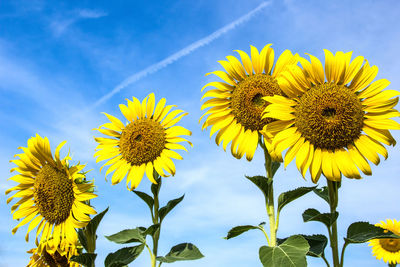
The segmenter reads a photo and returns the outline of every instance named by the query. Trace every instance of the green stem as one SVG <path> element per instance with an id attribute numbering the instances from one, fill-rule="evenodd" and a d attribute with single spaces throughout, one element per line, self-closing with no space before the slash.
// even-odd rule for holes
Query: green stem
<path id="1" fill-rule="evenodd" d="M 154 266 L 155 266 L 156 262 L 155 257 L 152 252 L 150 248 L 146 243 L 145 246 L 148 250 L 151 258 L 151 265 Z"/>
<path id="2" fill-rule="evenodd" d="M 339 258 L 338 245 L 337 224 L 337 220 L 332 224 L 331 228 L 330 245 L 332 250 L 333 264 L 334 267 L 339 267 Z M 335 214 L 338 203 L 338 182 L 327 180 L 328 188 L 329 191 L 330 209 L 331 214 Z"/>
<path id="3" fill-rule="evenodd" d="M 348 244 L 349 243 L 345 242 L 342 249 L 341 254 L 340 263 L 340 267 L 343 267 L 344 257 L 345 248 L 346 248 Z"/>
<path id="4" fill-rule="evenodd" d="M 267 240 L 267 243 L 270 244 L 270 241 L 268 235 L 265 230 L 264 227 L 260 226 L 259 228 L 264 234 Z"/>
<path id="5" fill-rule="evenodd" d="M 152 267 L 156 267 L 156 259 L 158 251 L 158 243 L 160 235 L 161 226 L 161 222 L 159 222 L 159 200 L 158 196 L 161 186 L 161 178 L 156 181 L 158 182 L 156 194 L 155 192 L 154 197 L 154 208 L 153 206 L 154 211 L 154 215 L 152 219 L 153 219 L 153 224 L 155 224 L 160 223 L 159 227 L 156 231 L 152 237 L 153 241 L 153 252 L 151 258 L 152 258 L 151 265 Z"/>
<path id="6" fill-rule="evenodd" d="M 398 265 L 395 263 L 389 263 L 388 266 L 391 267 L 395 267 Z"/>
<path id="7" fill-rule="evenodd" d="M 269 189 L 267 201 L 266 205 L 267 213 L 269 218 L 270 234 L 270 241 L 269 245 L 273 247 L 277 245 L 276 241 L 277 225 L 275 218 L 274 198 L 273 189 L 273 183 L 272 164 L 272 160 L 264 144 L 260 141 L 260 145 L 263 149 L 264 150 L 265 162 L 265 167 L 269 184 Z"/>
<path id="8" fill-rule="evenodd" d="M 327 267 L 330 267 L 330 265 L 326 258 L 324 254 L 322 254 L 321 257 L 324 261 L 326 263 Z"/>

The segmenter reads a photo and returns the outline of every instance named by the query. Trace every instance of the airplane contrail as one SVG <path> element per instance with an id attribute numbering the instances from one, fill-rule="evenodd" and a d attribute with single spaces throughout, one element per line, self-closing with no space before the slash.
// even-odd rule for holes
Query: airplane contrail
<path id="1" fill-rule="evenodd" d="M 272 2 L 263 2 L 258 6 L 249 12 L 236 20 L 225 26 L 221 28 L 209 35 L 191 44 L 161 61 L 150 66 L 130 76 L 124 80 L 108 93 L 102 97 L 92 105 L 92 109 L 98 106 L 109 99 L 114 95 L 123 89 L 141 79 L 157 71 L 166 67 L 181 58 L 191 53 L 201 47 L 206 45 L 215 40 L 224 34 L 232 30 L 250 19 L 257 13 L 261 10 L 268 6 Z"/>

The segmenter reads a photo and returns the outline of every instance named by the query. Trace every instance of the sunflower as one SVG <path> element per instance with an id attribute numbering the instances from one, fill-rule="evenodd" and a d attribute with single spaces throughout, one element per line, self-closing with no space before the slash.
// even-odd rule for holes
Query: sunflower
<path id="1" fill-rule="evenodd" d="M 79 263 L 71 261 L 70 260 L 72 256 L 79 256 L 78 249 L 80 246 L 77 237 L 73 243 L 68 242 L 65 238 L 60 244 L 55 244 L 53 237 L 39 244 L 37 248 L 34 248 L 26 252 L 32 254 L 30 261 L 26 267 L 45 266 L 55 267 L 53 266 L 61 267 L 78 267 L 82 266 Z"/>
<path id="2" fill-rule="evenodd" d="M 400 239 L 374 239 L 369 242 L 369 246 L 372 246 L 372 252 L 375 257 L 379 260 L 383 259 L 384 263 L 396 264 L 400 263 Z M 389 230 L 397 235 L 400 235 L 400 221 L 392 220 L 387 218 L 386 224 L 383 220 L 375 225 L 387 230 Z"/>
<path id="3" fill-rule="evenodd" d="M 168 173 L 174 175 L 176 171 L 172 158 L 180 160 L 183 159 L 174 149 L 181 149 L 187 151 L 185 147 L 178 143 L 183 142 L 187 142 L 192 145 L 189 141 L 181 137 L 183 135 L 191 135 L 190 131 L 181 126 L 174 126 L 184 116 L 188 114 L 180 110 L 170 111 L 175 105 L 166 105 L 166 99 L 162 98 L 156 105 L 155 100 L 155 95 L 152 93 L 141 102 L 134 96 L 132 101 L 127 99 L 127 105 L 120 104 L 119 106 L 122 113 L 128 121 L 126 125 L 117 118 L 105 113 L 110 122 L 102 125 L 96 130 L 103 134 L 112 137 L 110 138 L 96 137 L 95 139 L 99 144 L 96 149 L 95 157 L 97 157 L 96 162 L 106 160 L 108 161 L 100 168 L 100 172 L 103 167 L 110 165 L 105 175 L 107 175 L 114 171 L 111 180 L 113 185 L 118 183 L 127 175 L 127 189 L 134 190 L 138 186 L 145 173 L 151 182 L 156 183 L 153 174 L 153 170 L 163 177 L 169 177 Z M 132 184 L 128 187 L 129 182 Z"/>
<path id="4" fill-rule="evenodd" d="M 210 82 L 203 87 L 202 91 L 207 87 L 215 88 L 204 93 L 202 99 L 208 97 L 213 97 L 203 103 L 201 109 L 211 108 L 201 116 L 200 121 L 203 117 L 208 115 L 202 126 L 203 130 L 211 125 L 210 136 L 219 131 L 215 139 L 217 145 L 222 144 L 224 151 L 232 140 L 231 148 L 231 152 L 233 156 L 239 159 L 246 155 L 246 160 L 251 161 L 259 142 L 259 133 L 269 124 L 274 125 L 273 119 L 267 118 L 261 118 L 262 112 L 268 103 L 261 98 L 265 96 L 284 95 L 278 82 L 278 78 L 287 67 L 292 64 L 297 64 L 298 58 L 298 54 L 294 55 L 288 50 L 284 51 L 278 59 L 274 68 L 274 51 L 269 43 L 259 53 L 256 47 L 251 46 L 251 60 L 248 54 L 240 50 L 236 50 L 240 55 L 242 63 L 234 56 L 227 56 L 227 61 L 218 61 L 226 71 L 215 71 L 205 75 L 214 74 L 220 78 L 225 82 Z M 271 146 L 271 134 L 264 135 L 264 143 L 273 158 L 276 158 Z"/>
<path id="5" fill-rule="evenodd" d="M 334 56 L 329 50 L 325 50 L 325 76 L 322 63 L 315 57 L 309 54 L 311 62 L 305 59 L 299 58 L 303 69 L 297 66 L 291 66 L 280 76 L 278 81 L 283 91 L 288 97 L 280 96 L 264 97 L 270 104 L 265 109 L 263 118 L 272 118 L 278 120 L 273 129 L 266 127 L 266 131 L 280 131 L 275 136 L 272 143 L 276 153 L 280 156 L 285 149 L 289 148 L 285 155 L 285 168 L 296 156 L 296 165 L 304 177 L 309 168 L 313 183 L 317 182 L 321 174 L 331 181 L 340 181 L 342 173 L 347 178 L 361 178 L 358 168 L 366 175 L 371 175 L 371 168 L 367 160 L 378 166 L 380 159 L 378 153 L 386 159 L 388 154 L 383 144 L 394 146 L 396 142 L 390 133 L 388 129 L 400 129 L 400 124 L 390 119 L 400 115 L 394 108 L 398 101 L 399 92 L 394 90 L 383 90 L 391 83 L 385 79 L 373 81 L 377 74 L 378 68 L 369 64 L 364 58 L 360 56 L 351 61 L 352 52 L 345 53 L 337 52 Z"/>
<path id="6" fill-rule="evenodd" d="M 75 241 L 76 235 L 75 228 L 80 228 L 85 226 L 90 220 L 89 214 L 96 214 L 95 210 L 83 202 L 87 201 L 97 196 L 89 192 L 93 189 L 93 183 L 81 184 L 77 184 L 76 181 L 81 180 L 86 176 L 81 172 L 84 166 L 79 164 L 74 166 L 69 166 L 68 162 L 71 158 L 67 156 L 61 160 L 60 155 L 60 150 L 65 143 L 65 141 L 57 146 L 53 159 L 48 138 L 37 135 L 28 140 L 27 147 L 20 147 L 24 152 L 14 156 L 20 159 L 10 160 L 18 166 L 10 170 L 11 172 L 16 171 L 20 173 L 8 179 L 20 183 L 20 184 L 7 190 L 6 195 L 15 190 L 17 192 L 7 200 L 8 204 L 13 198 L 22 198 L 10 208 L 13 215 L 13 219 L 22 219 L 19 223 L 12 231 L 14 235 L 18 228 L 30 222 L 26 236 L 26 242 L 29 238 L 29 232 L 37 226 L 36 240 L 41 232 L 41 240 L 48 240 L 51 235 L 55 243 L 59 243 L 65 238 L 71 242 Z"/>

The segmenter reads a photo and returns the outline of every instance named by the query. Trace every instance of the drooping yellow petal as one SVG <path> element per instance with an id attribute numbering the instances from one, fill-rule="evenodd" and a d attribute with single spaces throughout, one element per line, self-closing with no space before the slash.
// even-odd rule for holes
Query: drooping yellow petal
<path id="1" fill-rule="evenodd" d="M 286 168 L 291 161 L 292 161 L 299 151 L 299 150 L 304 144 L 304 148 L 308 148 L 308 146 L 306 146 L 304 141 L 305 141 L 304 137 L 300 137 L 302 138 L 296 139 L 296 142 L 291 146 L 290 147 L 287 152 L 284 159 L 284 167 Z M 305 152 L 304 154 L 303 152 L 301 156 L 299 153 L 298 158 L 296 158 L 296 163 L 302 161 L 306 156 Z M 277 150 L 277 152 L 280 152 L 280 150 Z"/>
<path id="2" fill-rule="evenodd" d="M 367 125 L 364 125 L 363 130 L 368 136 L 374 139 L 379 142 L 381 142 L 387 145 L 395 145 L 396 143 L 395 139 L 393 137 L 388 130 L 374 128 Z"/>
<path id="3" fill-rule="evenodd" d="M 154 178 L 153 175 L 153 168 L 154 170 L 152 162 L 148 162 L 146 165 L 146 167 L 145 171 L 146 175 L 150 181 L 154 184 L 158 184 L 157 183 Z M 166 151 L 165 149 L 164 151 Z"/>
<path id="4" fill-rule="evenodd" d="M 255 152 L 258 145 L 258 142 L 259 136 L 257 131 L 250 131 L 249 135 L 248 133 L 249 139 L 246 146 L 246 159 L 249 161 L 251 161 L 253 157 Z"/>
<path id="5" fill-rule="evenodd" d="M 348 150 L 352 159 L 354 162 L 362 172 L 366 175 L 371 175 L 372 173 L 371 167 L 370 166 L 367 161 L 364 157 L 362 153 L 354 146 L 353 145 L 349 145 L 348 148 Z"/>
<path id="6" fill-rule="evenodd" d="M 316 148 L 314 152 L 314 153 L 310 169 L 310 174 L 313 182 L 316 183 L 317 183 L 322 172 L 321 164 L 322 162 L 322 152 L 320 148 Z"/>

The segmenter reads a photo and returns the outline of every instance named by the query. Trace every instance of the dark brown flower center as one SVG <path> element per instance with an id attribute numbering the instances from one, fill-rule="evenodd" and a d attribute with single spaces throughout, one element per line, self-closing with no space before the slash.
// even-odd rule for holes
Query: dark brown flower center
<path id="1" fill-rule="evenodd" d="M 122 156 L 126 161 L 135 166 L 154 161 L 161 153 L 165 147 L 166 140 L 165 139 L 165 132 L 163 127 L 157 122 L 152 119 L 145 118 L 131 122 L 122 132 L 119 145 Z"/>
<path id="2" fill-rule="evenodd" d="M 50 254 L 46 251 L 45 250 L 43 256 L 44 258 L 46 263 L 51 267 L 69 267 L 70 265 L 68 261 L 67 257 L 63 256 L 60 255 L 57 250 L 53 255 Z"/>
<path id="3" fill-rule="evenodd" d="M 74 200 L 73 182 L 68 176 L 65 170 L 60 170 L 52 165 L 44 165 L 38 173 L 35 179 L 34 186 L 34 201 L 41 215 L 51 224 L 58 224 L 64 222 L 69 216 Z"/>
<path id="4" fill-rule="evenodd" d="M 246 130 L 249 129 L 256 131 L 262 130 L 264 126 L 274 119 L 269 118 L 261 119 L 262 112 L 268 104 L 268 103 L 261 98 L 265 96 L 282 95 L 283 94 L 276 80 L 269 75 L 263 74 L 254 74 L 239 82 L 233 91 L 232 95 L 231 104 L 232 112 L 238 123 L 244 126 Z"/>
<path id="5" fill-rule="evenodd" d="M 392 252 L 394 253 L 400 251 L 400 240 L 398 239 L 380 239 L 379 242 L 383 249 L 386 249 L 384 250 Z"/>
<path id="6" fill-rule="evenodd" d="M 345 147 L 351 144 L 360 136 L 363 125 L 364 113 L 362 109 L 361 101 L 357 97 L 348 87 L 331 84 L 322 84 L 311 88 L 307 92 L 302 95 L 296 108 L 295 117 L 296 115 L 295 124 L 303 137 L 315 146 L 322 149 L 328 149 L 332 150 Z"/>

